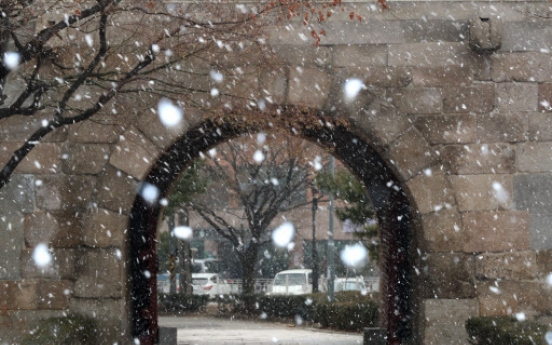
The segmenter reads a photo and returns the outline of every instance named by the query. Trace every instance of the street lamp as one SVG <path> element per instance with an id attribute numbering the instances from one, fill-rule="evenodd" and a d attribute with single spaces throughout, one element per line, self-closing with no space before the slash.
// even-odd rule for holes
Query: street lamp
<path id="1" fill-rule="evenodd" d="M 314 185 L 311 186 L 312 192 L 312 280 L 313 292 L 319 292 L 318 280 L 319 282 L 319 275 L 318 256 L 316 244 L 316 215 L 318 204 L 318 199 L 317 194 L 318 192 Z"/>

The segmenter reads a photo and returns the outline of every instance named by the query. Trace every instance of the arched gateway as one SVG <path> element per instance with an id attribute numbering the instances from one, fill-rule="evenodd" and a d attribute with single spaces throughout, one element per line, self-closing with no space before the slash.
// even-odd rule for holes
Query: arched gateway
<path id="1" fill-rule="evenodd" d="M 401 344 L 402 339 L 411 339 L 413 335 L 413 301 L 411 279 L 413 269 L 410 254 L 413 235 L 413 214 L 401 181 L 376 151 L 343 120 L 321 116 L 312 110 L 293 108 L 277 108 L 256 112 L 238 112 L 203 121 L 198 127 L 190 130 L 166 151 L 158 160 L 143 182 L 147 185 L 153 185 L 160 189 L 160 197 L 167 195 L 170 185 L 177 177 L 180 172 L 204 151 L 231 138 L 260 131 L 267 132 L 278 131 L 308 139 L 326 148 L 345 163 L 364 183 L 373 202 L 377 217 L 382 229 L 382 235 L 386 251 L 384 255 L 385 278 L 384 289 L 384 309 L 382 313 L 388 333 L 389 344 Z M 156 259 L 155 240 L 161 209 L 158 202 L 152 203 L 139 196 L 134 204 L 130 215 L 129 238 L 129 263 L 130 287 L 133 334 L 148 344 L 156 333 Z M 146 270 L 152 275 L 143 275 Z"/>

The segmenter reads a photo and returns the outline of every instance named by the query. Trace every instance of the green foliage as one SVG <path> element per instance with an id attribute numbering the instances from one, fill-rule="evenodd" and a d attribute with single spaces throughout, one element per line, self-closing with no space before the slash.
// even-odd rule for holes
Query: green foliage
<path id="1" fill-rule="evenodd" d="M 205 307 L 209 299 L 209 295 L 196 295 L 174 294 L 159 294 L 159 300 L 164 310 L 172 312 L 187 311 L 194 312 L 199 310 Z"/>
<path id="2" fill-rule="evenodd" d="M 158 269 L 159 273 L 164 273 L 168 272 L 169 268 L 169 242 L 170 232 L 162 232 L 160 236 L 159 242 L 157 242 L 157 251 Z"/>
<path id="3" fill-rule="evenodd" d="M 78 345 L 97 344 L 98 327 L 95 320 L 91 318 L 75 314 L 64 317 L 54 317 L 43 320 L 38 324 L 37 328 L 22 341 L 22 345 L 49 345 L 53 344 L 66 345 Z"/>
<path id="4" fill-rule="evenodd" d="M 500 317 L 473 317 L 468 319 L 465 324 L 466 329 L 469 336 L 469 343 L 476 345 L 546 345 L 545 336 L 547 329 L 545 326 L 532 321 L 517 321 L 515 318 L 498 316 Z"/>
<path id="5" fill-rule="evenodd" d="M 203 160 L 196 160 L 186 169 L 182 173 L 174 183 L 168 197 L 168 204 L 165 208 L 163 216 L 166 218 L 174 214 L 178 208 L 184 207 L 194 199 L 197 195 L 205 193 L 207 189 L 208 181 L 209 180 L 199 173 L 205 164 Z"/>
<path id="6" fill-rule="evenodd" d="M 371 300 L 367 300 L 360 302 L 342 302 L 322 303 L 315 305 L 315 321 L 321 324 L 322 327 L 329 327 L 344 330 L 360 330 L 366 327 L 374 327 L 378 325 L 379 311 L 377 304 Z"/>

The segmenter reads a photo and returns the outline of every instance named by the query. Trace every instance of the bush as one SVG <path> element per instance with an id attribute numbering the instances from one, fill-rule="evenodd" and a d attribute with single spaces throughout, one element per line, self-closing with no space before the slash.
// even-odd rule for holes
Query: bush
<path id="1" fill-rule="evenodd" d="M 40 321 L 36 329 L 29 334 L 22 342 L 23 345 L 48 345 L 52 344 L 67 345 L 76 345 L 97 344 L 97 336 L 98 328 L 95 320 L 91 318 L 78 315 L 69 315 L 65 317 L 56 317 L 50 318 Z"/>
<path id="2" fill-rule="evenodd" d="M 471 344 L 484 345 L 545 345 L 545 334 L 547 330 L 545 326 L 532 321 L 518 321 L 514 318 L 510 317 L 472 317 L 467 320 L 465 324 L 466 329 L 469 336 L 469 341 Z"/>
<path id="3" fill-rule="evenodd" d="M 315 306 L 314 321 L 320 323 L 322 327 L 330 327 L 345 330 L 361 330 L 365 327 L 375 327 L 378 325 L 379 315 L 379 309 L 377 303 L 371 300 L 366 300 L 364 301 L 356 301 L 319 303 Z"/>
<path id="4" fill-rule="evenodd" d="M 304 295 L 294 295 L 286 296 L 274 295 L 272 296 L 259 296 L 257 299 L 258 308 L 269 315 L 280 317 L 291 317 L 300 316 L 305 319 L 311 319 L 313 307 L 313 303 L 307 303 L 308 296 Z"/>
<path id="5" fill-rule="evenodd" d="M 208 301 L 209 297 L 208 295 L 196 295 L 174 294 L 160 294 L 159 299 L 165 311 L 197 311 L 205 307 Z"/>

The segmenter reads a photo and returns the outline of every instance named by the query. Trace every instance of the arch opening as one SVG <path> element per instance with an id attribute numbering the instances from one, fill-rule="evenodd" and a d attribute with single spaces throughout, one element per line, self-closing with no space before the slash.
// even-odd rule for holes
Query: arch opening
<path id="1" fill-rule="evenodd" d="M 372 201 L 377 220 L 380 225 L 382 239 L 383 303 L 383 317 L 387 330 L 388 344 L 399 344 L 412 336 L 413 326 L 412 260 L 410 250 L 413 237 L 412 212 L 407 196 L 396 176 L 376 151 L 364 140 L 350 129 L 348 122 L 294 109 L 263 117 L 258 114 L 230 114 L 207 120 L 200 125 L 190 130 L 176 142 L 159 158 L 142 185 L 142 189 L 154 185 L 159 192 L 158 200 L 168 194 L 171 185 L 184 169 L 203 152 L 227 140 L 247 134 L 276 130 L 311 141 L 329 150 L 332 155 L 341 160 L 364 185 Z M 155 240 L 162 207 L 158 202 L 151 202 L 140 193 L 135 201 L 130 215 L 128 244 L 129 262 L 128 268 L 131 332 L 143 344 L 153 344 L 158 334 L 157 315 L 157 286 L 156 282 L 157 266 Z"/>

